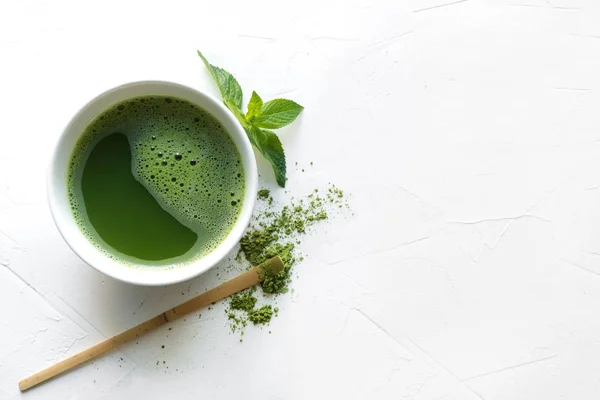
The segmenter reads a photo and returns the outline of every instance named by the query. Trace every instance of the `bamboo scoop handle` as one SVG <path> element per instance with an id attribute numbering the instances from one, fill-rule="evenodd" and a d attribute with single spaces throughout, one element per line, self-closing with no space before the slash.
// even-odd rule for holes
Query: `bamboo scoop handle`
<path id="1" fill-rule="evenodd" d="M 275 274 L 283 270 L 283 264 L 280 258 L 276 256 L 263 264 L 245 272 L 230 280 L 198 296 L 163 313 L 128 330 L 101 342 L 83 351 L 57 363 L 19 382 L 19 390 L 24 391 L 56 376 L 70 370 L 143 334 L 176 319 L 180 318 L 189 313 L 197 310 L 257 284 L 261 281 L 264 274 Z"/>

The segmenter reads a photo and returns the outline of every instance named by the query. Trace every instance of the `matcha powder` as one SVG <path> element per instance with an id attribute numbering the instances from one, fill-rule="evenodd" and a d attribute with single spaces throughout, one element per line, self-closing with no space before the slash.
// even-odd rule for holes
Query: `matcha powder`
<path id="1" fill-rule="evenodd" d="M 236 260 L 241 263 L 245 260 L 250 264 L 249 268 L 256 266 L 277 255 L 282 259 L 285 268 L 279 274 L 265 278 L 260 286 L 265 301 L 273 301 L 275 296 L 288 292 L 291 279 L 293 266 L 304 258 L 296 256 L 296 245 L 300 244 L 302 236 L 310 232 L 313 226 L 327 219 L 341 209 L 348 208 L 343 191 L 331 184 L 322 192 L 316 189 L 304 199 L 293 200 L 278 210 L 274 204 L 273 198 L 268 190 L 263 189 L 258 192 L 259 211 L 254 217 L 249 228 L 240 241 L 240 248 Z M 256 296 L 257 288 L 252 288 L 231 297 L 226 311 L 233 332 L 242 331 L 250 322 L 255 325 L 267 324 L 279 310 L 269 304 L 257 306 L 258 300 Z"/>

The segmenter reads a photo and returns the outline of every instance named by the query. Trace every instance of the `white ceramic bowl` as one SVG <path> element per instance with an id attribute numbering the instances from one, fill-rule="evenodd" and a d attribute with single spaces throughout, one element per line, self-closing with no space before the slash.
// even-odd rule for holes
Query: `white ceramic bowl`
<path id="1" fill-rule="evenodd" d="M 219 101 L 194 89 L 174 83 L 158 81 L 145 81 L 126 84 L 107 91 L 93 99 L 76 114 L 65 129 L 54 151 L 48 178 L 48 195 L 50 208 L 55 222 L 62 236 L 74 252 L 86 262 L 99 271 L 124 282 L 141 285 L 165 285 L 181 282 L 192 278 L 212 268 L 229 253 L 240 239 L 250 220 L 256 198 L 257 188 L 257 171 L 255 157 L 250 143 L 242 127 L 229 110 Z M 240 153 L 245 174 L 245 194 L 242 209 L 238 219 L 226 239 L 215 249 L 204 257 L 190 264 L 173 268 L 150 267 L 146 268 L 125 266 L 107 257 L 82 234 L 70 209 L 67 191 L 67 182 L 68 164 L 72 150 L 84 129 L 91 120 L 113 104 L 122 100 L 141 95 L 162 95 L 178 97 L 194 103 L 210 113 L 226 128 Z"/>

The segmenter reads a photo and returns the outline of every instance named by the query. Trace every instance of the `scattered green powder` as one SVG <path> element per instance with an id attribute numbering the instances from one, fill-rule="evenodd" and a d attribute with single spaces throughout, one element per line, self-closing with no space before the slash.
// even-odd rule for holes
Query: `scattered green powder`
<path id="1" fill-rule="evenodd" d="M 256 305 L 257 299 L 253 294 L 254 290 L 250 289 L 242 293 L 234 294 L 230 299 L 229 308 L 233 310 L 237 310 L 249 312 L 253 310 L 255 305 Z"/>
<path id="2" fill-rule="evenodd" d="M 291 243 L 284 244 L 276 243 L 264 251 L 264 257 L 268 259 L 277 255 L 281 258 L 284 265 L 284 269 L 276 275 L 266 276 L 261 283 L 261 286 L 264 293 L 273 294 L 280 294 L 288 291 L 288 285 L 291 280 L 291 268 L 295 262 L 295 258 L 292 254 L 295 245 Z"/>
<path id="3" fill-rule="evenodd" d="M 255 309 L 248 313 L 248 319 L 256 325 L 260 324 L 264 324 L 269 323 L 273 315 L 273 310 L 271 305 L 265 305 L 257 309 Z"/>
<path id="4" fill-rule="evenodd" d="M 329 218 L 328 212 L 336 208 L 348 207 L 341 190 L 330 184 L 324 197 L 319 195 L 318 188 L 304 199 L 296 200 L 292 199 L 290 203 L 278 210 L 273 208 L 273 200 L 268 189 L 262 189 L 258 191 L 258 198 L 262 203 L 262 209 L 259 203 L 259 212 L 253 218 L 251 225 L 240 241 L 240 249 L 235 259 L 241 264 L 244 258 L 250 263 L 249 268 L 258 265 L 275 256 L 280 256 L 284 265 L 284 269 L 276 275 L 265 277 L 260 285 L 266 301 L 272 300 L 268 295 L 278 295 L 288 292 L 292 276 L 291 271 L 297 259 L 294 254 L 296 250 L 295 246 L 300 243 L 300 237 L 308 232 L 313 225 Z M 250 321 L 255 325 L 263 325 L 269 323 L 274 315 L 278 314 L 279 309 L 268 304 L 257 306 L 256 288 L 252 288 L 230 297 L 229 306 L 225 311 L 229 319 L 232 332 L 240 331 L 242 335 L 244 329 Z M 297 261 L 302 261 L 305 257 L 299 257 Z"/>
<path id="5" fill-rule="evenodd" d="M 258 199 L 264 200 L 269 198 L 270 195 L 270 191 L 267 189 L 262 189 L 258 191 L 257 196 L 258 194 Z"/>
<path id="6" fill-rule="evenodd" d="M 232 332 L 237 332 L 235 331 L 241 330 L 247 326 L 247 316 L 243 315 L 239 316 L 232 312 L 228 312 L 228 319 L 229 319 Z M 242 333 L 243 335 L 243 330 Z"/>

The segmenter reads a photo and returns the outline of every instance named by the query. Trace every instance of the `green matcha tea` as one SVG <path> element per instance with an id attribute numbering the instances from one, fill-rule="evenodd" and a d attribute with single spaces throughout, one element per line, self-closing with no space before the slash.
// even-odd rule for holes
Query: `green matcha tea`
<path id="1" fill-rule="evenodd" d="M 241 210 L 244 193 L 244 173 L 239 152 L 226 129 L 210 114 L 192 103 L 178 98 L 158 96 L 144 96 L 129 99 L 116 104 L 95 118 L 85 129 L 72 152 L 68 177 L 68 187 L 71 208 L 81 230 L 92 243 L 110 257 L 127 265 L 135 266 L 146 265 L 183 265 L 203 257 L 219 245 L 229 233 Z"/>

